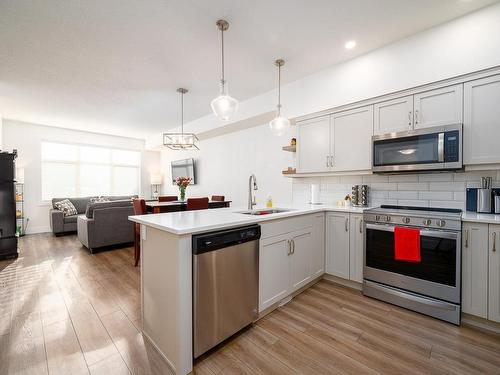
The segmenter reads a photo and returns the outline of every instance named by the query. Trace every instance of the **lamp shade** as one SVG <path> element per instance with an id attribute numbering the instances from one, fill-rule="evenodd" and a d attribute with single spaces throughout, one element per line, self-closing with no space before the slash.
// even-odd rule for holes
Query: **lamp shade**
<path id="1" fill-rule="evenodd" d="M 212 100 L 211 105 L 213 111 L 216 116 L 226 121 L 230 119 L 234 114 L 237 110 L 238 106 L 238 101 L 230 96 L 228 95 L 222 94 L 216 98 Z"/>
<path id="2" fill-rule="evenodd" d="M 290 126 L 290 122 L 286 117 L 278 116 L 272 120 L 269 124 L 272 133 L 277 136 L 282 136 L 287 132 L 291 125 Z"/>
<path id="3" fill-rule="evenodd" d="M 162 175 L 160 174 L 151 174 L 150 181 L 151 185 L 161 185 L 162 183 Z"/>

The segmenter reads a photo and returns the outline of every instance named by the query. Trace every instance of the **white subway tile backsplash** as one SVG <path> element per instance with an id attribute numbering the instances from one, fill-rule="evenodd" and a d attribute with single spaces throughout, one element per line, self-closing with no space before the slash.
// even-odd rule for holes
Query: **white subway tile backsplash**
<path id="1" fill-rule="evenodd" d="M 465 182 L 452 182 L 454 183 L 446 182 L 430 182 L 429 189 L 431 191 L 464 191 L 465 189 Z"/>
<path id="2" fill-rule="evenodd" d="M 415 182 L 411 183 L 398 183 L 396 188 L 400 191 L 409 190 L 415 190 L 419 191 L 422 190 L 424 191 L 429 189 L 429 183 L 425 182 Z"/>
<path id="3" fill-rule="evenodd" d="M 418 180 L 418 176 L 417 174 L 414 174 L 410 175 L 390 175 L 389 178 L 389 182 L 417 182 Z"/>
<path id="4" fill-rule="evenodd" d="M 368 186 L 370 186 L 370 190 L 397 190 L 397 183 L 373 183 Z"/>
<path id="5" fill-rule="evenodd" d="M 413 205 L 465 209 L 465 187 L 479 187 L 480 177 L 493 177 L 493 187 L 500 187 L 500 171 L 474 171 L 455 173 L 429 173 L 410 175 L 375 175 L 320 177 L 303 179 L 299 178 L 293 179 L 293 201 L 299 203 L 308 202 L 310 197 L 310 184 L 315 183 L 321 184 L 321 199 L 324 204 L 334 204 L 344 198 L 346 194 L 351 193 L 352 185 L 361 183 L 369 185 L 369 204 L 373 206 L 388 204 Z"/>
<path id="6" fill-rule="evenodd" d="M 433 191 L 420 191 L 419 194 L 419 199 L 430 200 L 454 200 L 454 194 L 453 192 Z"/>
<path id="7" fill-rule="evenodd" d="M 430 201 L 429 202 L 429 207 L 444 208 L 453 208 L 465 210 L 465 202 L 461 201 L 436 201 L 432 200 Z"/>
<path id="8" fill-rule="evenodd" d="M 411 200 L 418 199 L 418 191 L 389 191 L 389 198 L 392 199 L 400 199 Z"/>
<path id="9" fill-rule="evenodd" d="M 434 173 L 432 174 L 419 174 L 417 179 L 421 182 L 442 181 L 440 182 L 449 181 L 453 181 L 453 174 L 451 173 Z"/>

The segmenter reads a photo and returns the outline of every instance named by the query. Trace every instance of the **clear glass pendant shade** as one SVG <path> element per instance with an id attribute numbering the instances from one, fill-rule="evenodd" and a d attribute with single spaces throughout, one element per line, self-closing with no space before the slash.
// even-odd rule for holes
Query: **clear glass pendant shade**
<path id="1" fill-rule="evenodd" d="M 289 119 L 278 114 L 269 124 L 272 133 L 277 136 L 281 136 L 285 135 L 290 128 L 291 126 Z"/>
<path id="2" fill-rule="evenodd" d="M 232 97 L 227 94 L 226 87 L 225 83 L 221 83 L 221 94 L 216 98 L 211 101 L 211 107 L 215 115 L 220 118 L 226 121 L 230 119 L 238 109 L 238 101 Z"/>

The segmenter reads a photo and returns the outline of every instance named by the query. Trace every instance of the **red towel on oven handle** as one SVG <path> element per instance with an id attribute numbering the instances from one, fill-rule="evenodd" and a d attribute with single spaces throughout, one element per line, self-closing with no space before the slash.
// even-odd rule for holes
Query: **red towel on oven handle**
<path id="1" fill-rule="evenodd" d="M 420 230 L 418 229 L 403 227 L 395 227 L 394 232 L 394 250 L 395 248 L 394 255 L 395 260 L 399 261 L 412 262 L 421 262 L 420 241 Z"/>

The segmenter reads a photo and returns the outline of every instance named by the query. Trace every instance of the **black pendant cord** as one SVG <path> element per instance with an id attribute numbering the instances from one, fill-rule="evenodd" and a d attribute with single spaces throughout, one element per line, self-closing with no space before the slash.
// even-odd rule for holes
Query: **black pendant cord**
<path id="1" fill-rule="evenodd" d="M 184 94 L 185 93 L 181 92 L 181 133 L 182 137 L 184 134 L 183 130 L 184 118 L 184 110 L 183 112 L 184 106 L 184 102 L 183 100 Z"/>
<path id="2" fill-rule="evenodd" d="M 278 112 L 278 116 L 280 116 L 281 105 L 280 101 L 280 97 L 281 81 L 281 65 L 278 65 L 278 107 L 277 105 Z"/>

